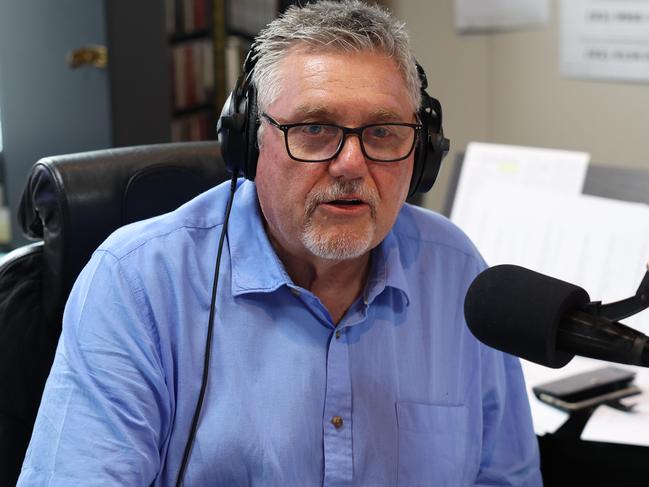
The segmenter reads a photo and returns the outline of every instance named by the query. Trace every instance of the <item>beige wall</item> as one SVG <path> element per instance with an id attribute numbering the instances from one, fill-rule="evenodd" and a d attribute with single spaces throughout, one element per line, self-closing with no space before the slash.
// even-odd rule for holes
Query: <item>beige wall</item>
<path id="1" fill-rule="evenodd" d="M 521 31 L 482 35 L 459 36 L 453 27 L 453 0 L 384 0 L 384 4 L 406 23 L 411 34 L 416 55 L 426 70 L 431 81 L 429 93 L 440 98 L 444 107 L 445 129 L 455 151 L 462 151 L 470 140 L 588 151 L 593 163 L 649 168 L 649 84 L 638 84 L 575 80 L 561 77 L 558 70 L 558 18 L 559 0 L 552 0 L 550 25 Z M 444 171 L 438 185 L 427 198 L 426 205 L 439 211 L 445 193 L 449 171 Z"/>

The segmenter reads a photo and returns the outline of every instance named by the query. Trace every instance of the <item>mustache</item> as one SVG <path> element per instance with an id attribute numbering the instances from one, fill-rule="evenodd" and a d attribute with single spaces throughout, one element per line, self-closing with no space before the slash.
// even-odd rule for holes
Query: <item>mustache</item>
<path id="1" fill-rule="evenodd" d="M 308 219 L 315 211 L 320 204 L 340 199 L 352 197 L 360 200 L 369 205 L 372 217 L 374 217 L 380 200 L 377 190 L 365 185 L 359 180 L 335 180 L 332 185 L 322 188 L 315 189 L 308 194 L 305 204 L 305 215 Z"/>

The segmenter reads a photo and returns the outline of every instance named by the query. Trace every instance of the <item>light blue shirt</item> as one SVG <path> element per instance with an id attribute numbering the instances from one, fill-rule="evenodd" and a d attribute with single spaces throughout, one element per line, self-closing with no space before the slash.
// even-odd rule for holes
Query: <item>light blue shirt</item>
<path id="1" fill-rule="evenodd" d="M 519 360 L 481 345 L 469 332 L 463 319 L 463 301 L 467 286 L 485 264 L 467 238 L 447 220 L 426 210 L 406 205 L 389 235 L 372 254 L 372 266 L 365 292 L 350 308 L 337 328 L 317 296 L 291 282 L 264 232 L 253 182 L 243 182 L 236 194 L 220 272 L 211 363 L 206 398 L 185 478 L 185 486 L 391 486 L 540 485 L 539 460 Z M 228 190 L 227 184 L 208 191 L 172 213 L 120 229 L 97 250 L 76 283 L 65 311 L 63 330 L 19 483 L 23 486 L 171 486 L 175 482 L 200 387 L 214 264 Z"/>

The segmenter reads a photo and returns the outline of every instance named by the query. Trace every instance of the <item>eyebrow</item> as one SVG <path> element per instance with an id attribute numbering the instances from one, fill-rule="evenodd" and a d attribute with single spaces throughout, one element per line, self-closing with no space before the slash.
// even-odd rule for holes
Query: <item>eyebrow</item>
<path id="1" fill-rule="evenodd" d="M 294 117 L 300 119 L 317 119 L 325 121 L 331 121 L 335 119 L 335 114 L 331 111 L 324 105 L 299 105 L 294 112 Z"/>
<path id="2" fill-rule="evenodd" d="M 336 122 L 337 117 L 336 113 L 332 111 L 324 105 L 299 105 L 294 112 L 294 117 L 302 120 L 311 119 L 320 120 L 324 122 Z M 368 118 L 371 122 L 386 122 L 403 121 L 403 117 L 394 111 L 381 107 L 380 107 L 371 112 Z"/>
<path id="3" fill-rule="evenodd" d="M 372 119 L 378 121 L 382 122 L 395 121 L 403 121 L 403 116 L 391 110 L 383 108 L 378 108 L 380 109 L 375 110 L 372 116 Z"/>

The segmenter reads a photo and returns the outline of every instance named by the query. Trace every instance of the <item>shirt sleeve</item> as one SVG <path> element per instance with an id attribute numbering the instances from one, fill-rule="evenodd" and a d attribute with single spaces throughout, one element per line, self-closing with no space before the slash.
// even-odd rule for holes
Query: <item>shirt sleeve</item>
<path id="1" fill-rule="evenodd" d="M 538 441 L 533 430 L 529 405 L 522 370 L 518 358 L 497 351 L 483 346 L 482 356 L 483 360 L 483 447 L 479 474 L 475 486 L 542 486 L 538 446 Z"/>
<path id="2" fill-rule="evenodd" d="M 142 294 L 125 274 L 120 262 L 108 253 L 98 250 L 81 274 L 72 291 L 64 315 L 62 332 L 52 368 L 45 389 L 32 437 L 18 482 L 18 486 L 101 485 L 140 486 L 151 485 L 161 465 L 161 446 L 168 434 L 171 406 L 160 357 L 158 338 Z"/>

